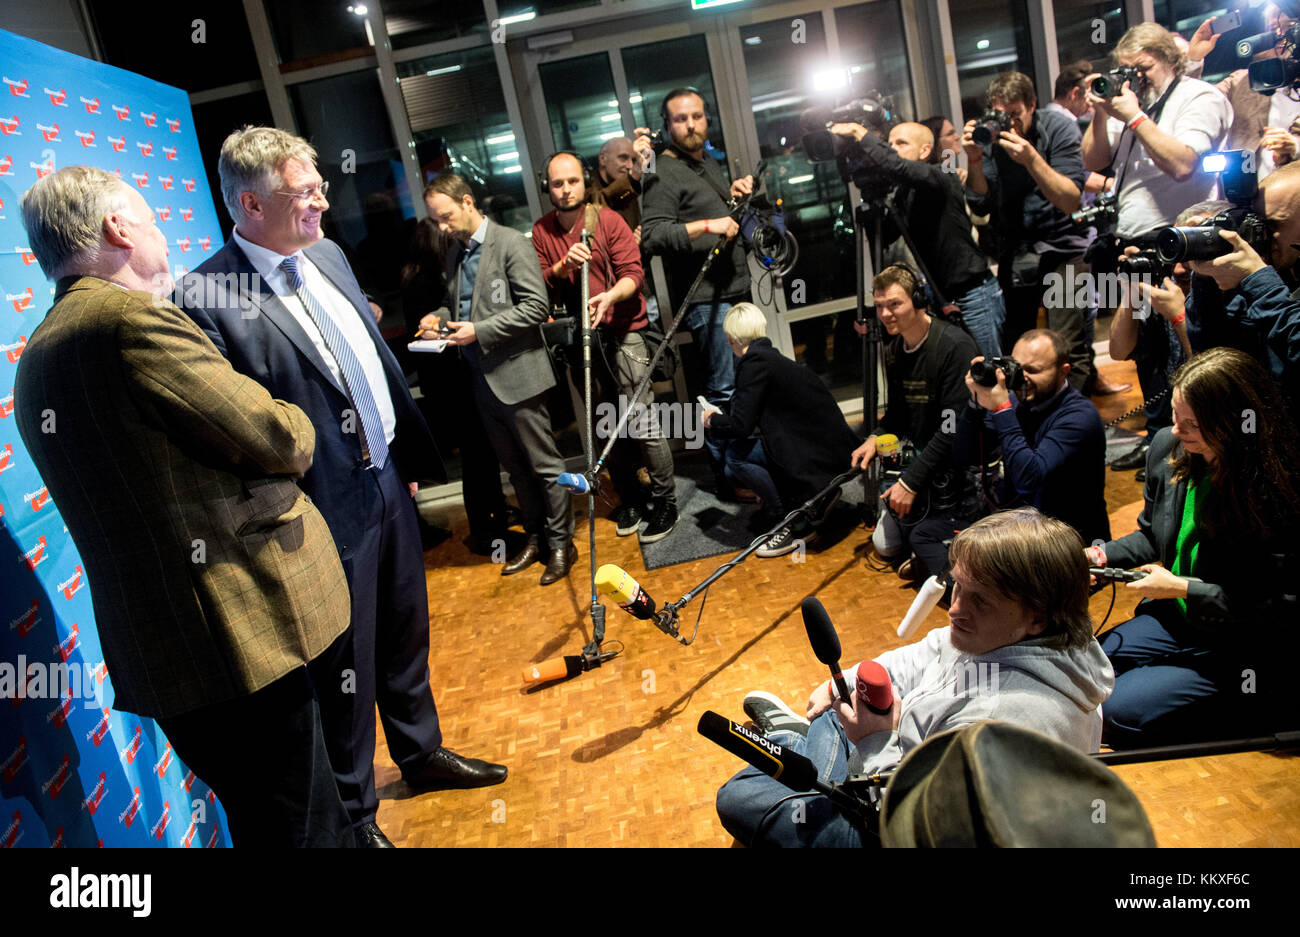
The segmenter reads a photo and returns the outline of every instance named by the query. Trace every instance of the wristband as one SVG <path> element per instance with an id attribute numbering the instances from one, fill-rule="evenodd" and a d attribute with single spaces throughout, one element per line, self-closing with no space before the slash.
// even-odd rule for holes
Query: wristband
<path id="1" fill-rule="evenodd" d="M 1145 113 L 1139 112 L 1127 125 L 1129 130 L 1135 131 L 1140 124 L 1148 119 L 1148 117 Z"/>
<path id="2" fill-rule="evenodd" d="M 995 408 L 992 412 L 995 413 L 1003 411 L 1012 408 L 1013 404 L 1009 399 L 1001 405 Z"/>
<path id="3" fill-rule="evenodd" d="M 704 232 L 706 235 L 711 234 L 710 220 L 705 218 L 705 227 Z"/>
<path id="4" fill-rule="evenodd" d="M 1185 321 L 1186 317 L 1186 312 L 1181 310 L 1178 315 L 1170 320 L 1171 324 L 1176 325 L 1181 324 Z"/>

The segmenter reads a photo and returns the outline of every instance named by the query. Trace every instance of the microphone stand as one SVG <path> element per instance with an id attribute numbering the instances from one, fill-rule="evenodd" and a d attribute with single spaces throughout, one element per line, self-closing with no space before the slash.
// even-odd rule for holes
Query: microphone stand
<path id="1" fill-rule="evenodd" d="M 1269 736 L 1233 740 L 1211 741 L 1165 746 L 1133 749 L 1093 754 L 1094 759 L 1109 766 L 1146 762 L 1254 751 L 1286 750 L 1300 748 L 1300 731 L 1288 731 Z"/>
<path id="2" fill-rule="evenodd" d="M 594 331 L 588 307 L 590 297 L 589 260 L 583 263 L 580 272 L 580 314 L 582 318 L 583 375 L 586 430 L 586 467 L 589 478 L 594 477 L 594 435 L 592 384 L 592 350 Z M 587 492 L 589 547 L 589 583 L 591 598 L 592 641 L 582 649 L 583 670 L 599 665 L 609 657 L 600 655 L 605 632 L 605 608 L 598 598 L 595 582 L 597 564 L 595 519 L 596 509 L 596 491 L 593 485 Z M 584 229 L 582 240 L 589 250 L 595 233 Z"/>
<path id="3" fill-rule="evenodd" d="M 861 469 L 854 468 L 836 477 L 823 489 L 803 504 L 791 511 L 772 528 L 758 536 L 745 550 L 717 568 L 704 580 L 676 601 L 665 605 L 657 611 L 652 622 L 659 630 L 687 646 L 693 643 L 698 632 L 698 618 L 695 631 L 689 639 L 679 634 L 679 613 L 692 599 L 745 560 L 782 527 L 800 517 L 812 520 L 815 505 L 825 497 L 861 473 Z"/>

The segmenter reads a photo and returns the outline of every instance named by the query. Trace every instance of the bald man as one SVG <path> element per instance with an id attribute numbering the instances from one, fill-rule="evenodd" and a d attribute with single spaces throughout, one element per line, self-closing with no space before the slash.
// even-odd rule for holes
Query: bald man
<path id="1" fill-rule="evenodd" d="M 1001 291 L 972 235 L 962 187 L 953 164 L 926 162 L 935 144 L 932 132 L 920 123 L 900 123 L 890 129 L 887 142 L 857 123 L 832 124 L 831 132 L 858 141 L 847 151 L 849 168 L 855 181 L 884 176 L 896 183 L 896 201 L 916 249 L 917 257 L 938 293 L 936 309 L 951 305 L 961 310 L 961 321 L 984 355 L 999 355 L 999 333 L 1005 315 Z M 901 234 L 890 219 L 885 226 L 886 243 L 894 242 Z M 894 260 L 903 256 L 901 243 L 892 249 Z"/>
<path id="2" fill-rule="evenodd" d="M 633 140 L 625 137 L 618 137 L 605 141 L 598 154 L 598 184 L 600 201 L 621 216 L 633 234 L 636 242 L 640 244 L 640 200 L 643 153 L 649 151 L 649 139 L 644 137 L 639 138 L 642 144 L 639 148 Z"/>

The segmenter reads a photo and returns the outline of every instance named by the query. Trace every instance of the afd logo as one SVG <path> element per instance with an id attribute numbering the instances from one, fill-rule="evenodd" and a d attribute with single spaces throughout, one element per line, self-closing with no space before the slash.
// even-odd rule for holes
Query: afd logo
<path id="1" fill-rule="evenodd" d="M 62 592 L 65 598 L 70 601 L 73 597 L 82 587 L 84 583 L 83 571 L 81 566 L 77 565 L 73 576 L 58 585 L 56 590 Z"/>
<path id="2" fill-rule="evenodd" d="M 13 467 L 12 457 L 13 453 L 13 449 L 12 444 L 6 443 L 0 451 L 0 474 Z"/>
<path id="3" fill-rule="evenodd" d="M 5 84 L 8 85 L 9 91 L 13 96 L 26 98 L 31 96 L 27 93 L 28 83 L 26 79 L 16 81 L 5 76 L 0 76 Z"/>
<path id="4" fill-rule="evenodd" d="M 86 734 L 86 739 L 92 743 L 94 747 L 99 747 L 110 729 L 110 720 L 111 708 L 107 707 L 102 707 L 102 719 Z"/>
<path id="5" fill-rule="evenodd" d="M 146 113 L 140 110 L 139 115 L 142 119 L 147 127 L 154 127 L 156 123 L 157 117 L 156 113 Z"/>
<path id="6" fill-rule="evenodd" d="M 13 175 L 12 168 L 12 157 L 9 155 L 0 156 L 0 176 L 9 176 Z"/>
<path id="7" fill-rule="evenodd" d="M 119 121 L 130 122 L 130 110 L 129 106 L 111 105 L 111 108 Z"/>
<path id="8" fill-rule="evenodd" d="M 70 758 L 69 754 L 64 754 L 55 773 L 44 782 L 41 786 L 42 793 L 46 793 L 53 800 L 57 800 L 72 773 L 70 763 Z"/>
<path id="9" fill-rule="evenodd" d="M 29 503 L 34 512 L 40 512 L 48 501 L 49 495 L 47 488 L 44 486 L 34 492 L 24 494 L 23 499 L 25 503 Z"/>
<path id="10" fill-rule="evenodd" d="M 193 215 L 193 207 L 188 207 L 180 210 L 180 217 L 186 222 L 192 221 Z"/>
<path id="11" fill-rule="evenodd" d="M 168 221 L 170 218 L 172 210 L 170 206 L 162 206 L 160 207 L 156 207 L 155 210 L 159 217 L 160 221 Z"/>
<path id="12" fill-rule="evenodd" d="M 23 559 L 30 571 L 34 571 L 39 564 L 47 559 L 46 552 L 47 541 L 44 535 L 37 538 L 37 542 L 35 546 L 24 553 Z"/>
<path id="13" fill-rule="evenodd" d="M 158 180 L 164 191 L 169 191 L 172 189 L 174 182 L 174 177 L 170 175 L 166 176 L 159 176 Z"/>
<path id="14" fill-rule="evenodd" d="M 165 120 L 170 132 L 175 133 L 180 133 L 180 121 L 177 119 L 166 118 Z"/>
<path id="15" fill-rule="evenodd" d="M 22 135 L 19 129 L 20 125 L 20 121 L 19 116 L 15 115 L 8 119 L 0 118 L 0 134 L 5 135 Z"/>
<path id="16" fill-rule="evenodd" d="M 59 137 L 60 127 L 58 124 L 48 126 L 38 123 L 37 127 L 46 142 L 62 142 Z"/>
<path id="17" fill-rule="evenodd" d="M 66 102 L 67 94 L 65 90 L 61 89 L 57 92 L 48 88 L 44 88 L 44 93 L 49 96 L 52 105 L 65 107 L 68 106 Z"/>
<path id="18" fill-rule="evenodd" d="M 94 131 L 81 131 L 79 130 L 75 132 L 83 147 L 90 148 L 96 147 L 95 141 L 95 135 Z"/>
<path id="19" fill-rule="evenodd" d="M 12 390 L 6 397 L 0 398 L 0 418 L 6 418 L 13 413 L 14 401 L 14 396 Z"/>
<path id="20" fill-rule="evenodd" d="M 164 147 L 163 150 L 165 156 L 168 161 L 177 161 L 177 147 Z"/>
<path id="21" fill-rule="evenodd" d="M 29 266 L 37 262 L 34 253 L 30 249 L 19 246 L 15 246 L 14 251 L 20 254 L 24 265 Z"/>
<path id="22" fill-rule="evenodd" d="M 132 177 L 139 188 L 144 188 L 149 186 L 149 174 L 147 173 L 131 173 Z"/>
<path id="23" fill-rule="evenodd" d="M 0 345 L 0 352 L 3 352 L 7 361 L 12 364 L 17 364 L 27 344 L 27 336 L 20 336 L 17 342 L 7 345 Z"/>
<path id="24" fill-rule="evenodd" d="M 96 784 L 90 793 L 83 801 L 83 807 L 88 813 L 92 815 L 96 813 L 105 794 L 107 789 L 106 780 L 106 772 L 101 771 Z"/>
<path id="25" fill-rule="evenodd" d="M 101 102 L 99 98 L 88 99 L 80 96 L 79 100 L 84 106 L 88 114 L 98 114 Z"/>
<path id="26" fill-rule="evenodd" d="M 30 608 L 24 613 L 9 623 L 9 630 L 16 630 L 20 638 L 25 638 L 39 620 L 39 603 L 38 599 L 32 599 Z"/>
<path id="27" fill-rule="evenodd" d="M 182 184 L 185 191 L 191 193 L 195 191 L 196 181 L 193 177 L 190 179 L 183 179 Z"/>
<path id="28" fill-rule="evenodd" d="M 124 152 L 125 150 L 126 142 L 124 136 L 115 138 L 110 135 L 107 139 L 114 153 L 115 152 Z"/>
<path id="29" fill-rule="evenodd" d="M 5 293 L 6 301 L 12 303 L 15 311 L 20 313 L 25 311 L 30 305 L 34 297 L 33 289 L 29 285 L 24 293 L 18 294 Z"/>
<path id="30" fill-rule="evenodd" d="M 137 141 L 137 146 L 139 149 L 142 156 L 147 157 L 152 157 L 153 153 L 153 142 L 143 142 Z"/>
<path id="31" fill-rule="evenodd" d="M 209 250 L 211 245 L 211 236 L 204 236 L 199 239 L 201 250 L 205 252 Z"/>
<path id="32" fill-rule="evenodd" d="M 36 173 L 37 179 L 42 179 L 54 171 L 53 159 L 43 163 L 30 162 L 29 165 Z"/>
<path id="33" fill-rule="evenodd" d="M 176 239 L 176 243 L 182 253 L 187 253 L 191 246 L 191 238 L 188 236 L 181 238 Z"/>

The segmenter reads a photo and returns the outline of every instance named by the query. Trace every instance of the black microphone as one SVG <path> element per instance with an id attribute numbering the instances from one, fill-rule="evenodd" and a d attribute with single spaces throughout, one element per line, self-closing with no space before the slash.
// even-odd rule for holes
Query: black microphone
<path id="1" fill-rule="evenodd" d="M 801 602 L 801 612 L 810 643 L 818 660 L 830 667 L 832 677 L 843 701 L 851 703 L 852 699 L 840 667 L 841 646 L 836 632 L 822 603 L 815 597 L 809 596 Z"/>
<path id="2" fill-rule="evenodd" d="M 762 734 L 755 732 L 712 711 L 705 711 L 699 719 L 698 733 L 795 791 L 829 791 L 828 787 L 819 781 L 816 768 L 808 758 L 772 741 Z"/>

